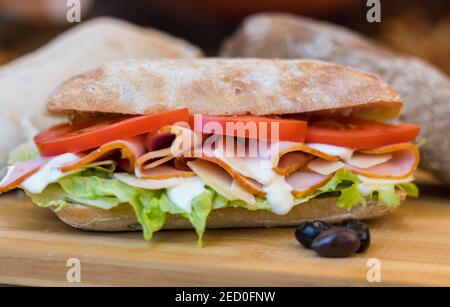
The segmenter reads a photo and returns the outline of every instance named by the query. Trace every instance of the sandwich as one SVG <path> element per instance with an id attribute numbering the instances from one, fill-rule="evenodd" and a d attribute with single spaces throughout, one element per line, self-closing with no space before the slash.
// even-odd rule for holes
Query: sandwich
<path id="1" fill-rule="evenodd" d="M 38 207 L 50 208 L 62 221 L 76 228 L 94 231 L 122 231 L 142 229 L 145 239 L 151 239 L 153 233 L 161 229 L 195 229 L 201 243 L 205 228 L 218 228 L 291 226 L 312 218 L 336 223 L 349 217 L 367 219 L 384 215 L 399 206 L 407 195 L 417 196 L 413 174 L 419 162 L 419 152 L 414 142 L 421 128 L 412 124 L 393 124 L 385 123 L 399 117 L 403 104 L 396 92 L 378 76 L 352 68 L 313 60 L 211 59 L 162 59 L 111 63 L 72 77 L 53 92 L 47 104 L 49 113 L 68 116 L 69 122 L 41 132 L 34 139 L 36 147 L 27 151 L 13 151 L 6 174 L 0 183 L 0 193 L 20 187 Z"/>

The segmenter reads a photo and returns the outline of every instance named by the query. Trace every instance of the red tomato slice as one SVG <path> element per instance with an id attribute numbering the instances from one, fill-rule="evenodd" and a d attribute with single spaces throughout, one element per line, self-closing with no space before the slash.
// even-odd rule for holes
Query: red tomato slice
<path id="1" fill-rule="evenodd" d="M 153 115 L 148 115 L 119 119 L 115 118 L 111 119 L 92 120 L 73 124 L 63 124 L 55 126 L 38 134 L 34 140 L 42 156 L 52 156 L 70 152 L 74 153 L 83 151 L 98 147 L 106 143 L 119 139 L 128 138 L 154 131 L 164 126 L 173 124 L 179 122 L 189 123 L 189 116 L 188 109 L 179 109 Z"/>
<path id="2" fill-rule="evenodd" d="M 325 119 L 313 121 L 308 123 L 308 128 L 306 138 L 306 143 L 320 143 L 359 149 L 375 148 L 387 145 L 412 141 L 416 138 L 420 131 L 420 126 L 410 124 L 392 125 L 369 121 L 353 119 Z"/>
<path id="3" fill-rule="evenodd" d="M 207 134 L 219 134 L 231 136 L 250 138 L 256 138 L 262 140 L 273 140 L 300 142 L 304 142 L 306 133 L 307 125 L 306 121 L 290 119 L 273 118 L 262 116 L 212 116 L 202 115 L 201 117 L 191 116 L 191 126 L 195 132 L 199 132 Z M 278 123 L 278 134 L 275 127 L 271 125 Z M 274 134 L 272 137 L 272 131 Z"/>

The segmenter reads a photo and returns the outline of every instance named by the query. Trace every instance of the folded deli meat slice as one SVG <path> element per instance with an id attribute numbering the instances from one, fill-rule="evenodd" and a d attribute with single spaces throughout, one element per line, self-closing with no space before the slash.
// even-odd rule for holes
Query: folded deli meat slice
<path id="1" fill-rule="evenodd" d="M 333 174 L 325 175 L 320 174 L 312 171 L 304 170 L 299 170 L 287 176 L 286 179 L 287 183 L 291 185 L 293 189 L 292 194 L 296 197 L 301 197 L 306 195 L 314 191 L 327 183 L 333 176 Z"/>
<path id="2" fill-rule="evenodd" d="M 216 166 L 221 168 L 232 177 L 234 181 L 240 185 L 246 190 L 253 194 L 264 197 L 266 193 L 263 189 L 263 185 L 257 181 L 251 178 L 245 176 L 238 171 L 232 166 L 220 159 L 216 157 L 209 157 L 204 155 L 200 159 L 216 165 Z M 188 163 L 189 167 L 190 165 L 189 161 Z M 244 157 L 240 159 L 245 159 Z"/>
<path id="3" fill-rule="evenodd" d="M 368 168 L 384 163 L 388 161 L 393 157 L 391 153 L 381 154 L 369 154 L 357 152 L 355 153 L 354 153 L 350 159 L 344 161 L 349 165 L 359 168 Z"/>
<path id="4" fill-rule="evenodd" d="M 323 175 L 329 175 L 344 167 L 349 169 L 354 173 L 373 178 L 396 179 L 401 179 L 409 177 L 417 167 L 419 162 L 419 152 L 415 145 L 408 143 L 402 143 L 381 147 L 376 149 L 363 151 L 354 153 L 350 159 L 342 161 L 329 161 L 319 158 L 313 160 L 306 165 L 308 169 Z"/>
<path id="5" fill-rule="evenodd" d="M 327 161 L 323 159 L 319 158 L 317 158 L 308 163 L 307 168 L 319 174 L 326 176 L 334 173 L 338 170 L 345 167 L 344 163 L 340 161 Z"/>
<path id="6" fill-rule="evenodd" d="M 392 152 L 400 150 L 408 150 L 415 151 L 416 149 L 414 145 L 408 143 L 404 143 L 382 147 L 373 150 L 357 151 L 349 148 L 324 144 L 302 144 L 287 142 L 272 144 L 272 153 L 273 167 L 276 172 L 282 175 L 289 174 L 301 168 L 310 163 L 316 167 L 316 171 L 320 173 L 326 172 L 326 175 L 344 166 L 343 162 L 355 170 L 364 169 L 384 163 L 393 158 Z"/>
<path id="7" fill-rule="evenodd" d="M 46 157 L 40 157 L 33 160 L 17 163 L 13 165 L 8 167 L 5 175 L 0 182 L 0 193 L 8 191 L 17 187 L 25 180 L 36 172 L 52 158 Z"/>
<path id="8" fill-rule="evenodd" d="M 142 171 L 156 167 L 172 160 L 177 157 L 182 157 L 186 152 L 190 152 L 201 144 L 202 138 L 201 134 L 195 133 L 190 129 L 179 126 L 167 126 L 162 128 L 154 134 L 149 136 L 146 140 L 148 152 L 140 157 L 137 161 L 136 168 Z"/>
<path id="9" fill-rule="evenodd" d="M 288 142 L 280 142 L 271 144 L 271 152 L 273 168 L 279 175 L 287 175 L 303 167 L 316 157 L 318 157 L 327 161 L 336 161 L 340 159 L 340 156 L 351 155 L 353 151 L 346 148 L 321 144 L 307 144 Z"/>
<path id="10" fill-rule="evenodd" d="M 129 162 L 128 163 L 125 168 L 129 171 L 133 171 L 135 167 L 137 159 L 144 154 L 145 150 L 143 137 L 139 136 L 124 140 L 117 140 L 103 145 L 97 149 L 85 155 L 82 155 L 79 160 L 69 164 L 63 166 L 62 169 L 63 172 L 70 172 L 84 167 L 84 166 L 101 159 L 109 156 L 116 152 L 120 152 L 122 160 Z"/>
<path id="11" fill-rule="evenodd" d="M 418 166 L 420 158 L 419 151 L 416 146 L 410 143 L 402 143 L 400 144 L 390 145 L 371 150 L 362 151 L 363 154 L 382 155 L 390 154 L 391 158 L 385 162 L 380 164 L 365 168 L 357 167 L 346 162 L 346 167 L 350 169 L 353 172 L 369 177 L 375 178 L 398 179 L 402 179 L 411 176 Z"/>
<path id="12" fill-rule="evenodd" d="M 195 173 L 191 171 L 181 170 L 176 168 L 169 164 L 164 164 L 148 169 L 142 169 L 136 168 L 135 173 L 137 178 L 144 179 L 150 179 L 154 180 L 163 179 L 175 178 L 186 177 L 191 177 L 195 176 Z"/>
<path id="13" fill-rule="evenodd" d="M 222 168 L 216 164 L 208 161 L 197 159 L 199 160 L 190 161 L 186 163 L 195 173 L 198 176 L 209 186 L 226 198 L 231 201 L 236 200 L 241 200 L 245 202 L 250 205 L 256 205 L 255 196 L 250 192 L 245 189 L 233 179 L 233 177 Z"/>
<path id="14" fill-rule="evenodd" d="M 307 164 L 314 159 L 314 156 L 300 151 L 296 151 L 290 152 L 284 154 L 279 158 L 277 162 L 275 162 L 273 167 L 274 171 L 281 175 L 286 175 L 291 173 L 301 168 Z"/>

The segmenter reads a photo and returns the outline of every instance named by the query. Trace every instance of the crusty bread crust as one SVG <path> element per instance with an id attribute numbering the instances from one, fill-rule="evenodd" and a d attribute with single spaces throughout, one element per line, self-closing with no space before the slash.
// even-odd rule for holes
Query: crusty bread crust
<path id="1" fill-rule="evenodd" d="M 385 118 L 393 118 L 398 116 L 402 106 L 402 101 L 394 90 L 379 76 L 348 67 L 324 62 L 309 60 L 211 59 L 162 59 L 118 62 L 105 65 L 73 77 L 55 90 L 48 103 L 48 108 L 51 113 L 78 112 L 91 112 L 134 114 L 151 114 L 187 106 L 191 112 L 214 115 L 228 115 L 251 114 L 255 115 L 300 113 L 341 108 L 370 107 L 370 114 L 380 113 Z"/>
<path id="2" fill-rule="evenodd" d="M 293 226 L 310 219 L 317 219 L 333 223 L 341 221 L 348 218 L 365 219 L 370 219 L 384 215 L 394 210 L 395 208 L 378 205 L 375 201 L 371 201 L 365 206 L 356 206 L 350 211 L 336 207 L 336 198 L 332 197 L 314 199 L 300 205 L 296 206 L 286 215 L 277 215 L 265 210 L 250 211 L 242 208 L 226 208 L 213 210 L 208 218 L 207 224 L 207 228 L 228 228 L 261 227 Z M 66 208 L 55 212 L 60 219 L 67 224 L 80 229 L 92 231 L 128 231 L 141 229 L 141 228 L 130 205 L 122 205 L 110 210 L 103 210 L 75 204 L 69 204 Z M 168 215 L 164 229 L 192 229 L 192 226 L 188 220 L 175 215 Z M 402 202 L 405 198 L 405 194 L 401 193 Z"/>

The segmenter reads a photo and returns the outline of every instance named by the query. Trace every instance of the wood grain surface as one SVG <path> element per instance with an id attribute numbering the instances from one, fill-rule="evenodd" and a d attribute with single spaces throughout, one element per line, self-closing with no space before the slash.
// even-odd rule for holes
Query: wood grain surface
<path id="1" fill-rule="evenodd" d="M 0 196 L 0 284 L 9 284 L 43 286 L 97 286 L 101 285 L 194 286 L 253 286 L 352 285 L 356 286 L 377 285 L 385 286 L 400 285 L 450 286 L 450 200 L 447 194 L 438 198 L 424 196 L 418 199 L 411 199 L 391 215 L 371 221 L 372 246 L 366 253 L 343 259 L 326 259 L 317 257 L 312 251 L 301 248 L 295 240 L 292 228 L 217 230 L 207 231 L 204 249 L 196 248 L 196 234 L 192 231 L 163 231 L 156 234 L 151 242 L 144 241 L 140 233 L 93 233 L 77 230 L 63 224 L 49 210 L 37 208 L 26 198 L 13 194 Z M 78 258 L 81 262 L 81 283 L 75 284 L 68 283 L 66 277 L 68 269 L 65 262 L 70 258 Z M 369 258 L 378 258 L 381 263 L 381 283 L 368 283 L 366 276 L 369 269 L 366 265 Z"/>

